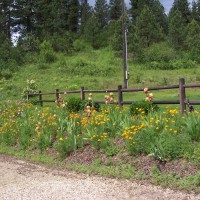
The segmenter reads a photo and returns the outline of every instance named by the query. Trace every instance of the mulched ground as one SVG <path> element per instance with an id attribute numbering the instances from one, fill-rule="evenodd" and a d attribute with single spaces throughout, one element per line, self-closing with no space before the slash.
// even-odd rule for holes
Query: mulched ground
<path id="1" fill-rule="evenodd" d="M 161 162 L 162 161 L 157 160 L 151 156 L 147 156 L 143 155 L 139 156 L 131 156 L 126 153 L 123 153 L 119 155 L 113 156 L 108 156 L 105 154 L 95 150 L 91 145 L 87 145 L 82 149 L 80 149 L 75 152 L 71 153 L 65 160 L 65 162 L 76 163 L 82 164 L 91 165 L 98 159 L 100 160 L 101 164 L 106 165 L 108 161 L 112 163 L 112 165 L 119 165 L 120 163 L 129 164 L 134 167 L 137 171 L 142 171 L 148 176 L 150 176 L 152 167 L 156 167 L 160 170 L 159 171 L 167 174 L 169 173 L 173 173 L 174 175 L 178 175 L 182 177 L 195 174 L 196 173 L 200 171 L 199 167 L 195 166 L 195 165 L 190 163 L 186 160 L 182 159 L 177 159 L 177 160 Z"/>

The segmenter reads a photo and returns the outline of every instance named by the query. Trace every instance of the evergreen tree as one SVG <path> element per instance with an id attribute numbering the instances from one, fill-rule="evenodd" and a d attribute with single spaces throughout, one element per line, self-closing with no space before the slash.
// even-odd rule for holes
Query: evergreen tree
<path id="1" fill-rule="evenodd" d="M 198 7 L 196 1 L 193 1 L 192 4 L 191 17 L 193 19 L 198 21 Z"/>
<path id="2" fill-rule="evenodd" d="M 15 32 L 17 32 L 24 35 L 33 33 L 34 31 L 35 16 L 34 13 L 35 10 L 34 5 L 34 1 L 32 0 L 15 0 L 13 13 L 15 29 Z"/>
<path id="3" fill-rule="evenodd" d="M 174 0 L 174 2 L 169 14 L 169 18 L 172 17 L 170 16 L 174 14 L 172 13 L 177 11 L 175 10 L 179 10 L 179 11 L 181 14 L 183 18 L 186 23 L 189 23 L 191 18 L 191 14 L 189 6 L 188 0 Z"/>
<path id="4" fill-rule="evenodd" d="M 79 21 L 80 8 L 79 1 L 77 0 L 70 0 L 69 5 L 69 16 L 68 21 L 69 31 L 71 31 L 75 33 L 78 31 Z"/>
<path id="5" fill-rule="evenodd" d="M 178 10 L 174 11 L 173 10 L 173 15 L 170 16 L 169 27 L 169 39 L 173 47 L 178 50 L 183 49 L 184 49 L 185 45 L 186 30 L 185 21 L 182 16 L 181 12 Z"/>
<path id="6" fill-rule="evenodd" d="M 96 22 L 100 25 L 100 29 L 101 29 L 105 28 L 108 22 L 108 13 L 109 15 L 108 10 L 109 12 L 108 7 L 108 3 L 107 5 L 106 0 L 96 0 L 94 10 L 94 15 L 97 21 Z"/>
<path id="7" fill-rule="evenodd" d="M 94 15 L 92 15 L 87 21 L 87 22 L 84 29 L 84 39 L 89 43 L 90 43 L 93 48 L 97 48 L 96 49 L 100 47 L 100 42 L 101 44 L 100 37 L 100 26 L 101 26 L 96 19 Z"/>
<path id="8" fill-rule="evenodd" d="M 120 0 L 110 0 L 110 5 L 109 3 L 110 11 L 110 19 L 113 20 L 117 20 L 121 17 L 122 11 L 122 1 Z"/>
<path id="9" fill-rule="evenodd" d="M 11 41 L 12 30 L 13 22 L 12 14 L 13 6 L 14 1 L 10 0 L 3 0 L 5 1 L 0 1 L 0 29 L 2 34 L 3 34 Z"/>
<path id="10" fill-rule="evenodd" d="M 156 22 L 161 26 L 165 33 L 167 33 L 168 29 L 167 14 L 166 16 L 164 8 L 163 6 L 160 2 L 159 0 L 131 0 L 131 9 L 130 9 L 134 24 L 137 20 L 137 16 L 138 18 L 145 6 L 148 6 L 150 10 L 151 10 L 155 17 Z"/>
<path id="11" fill-rule="evenodd" d="M 197 20 L 200 24 L 200 0 L 197 0 Z"/>
<path id="12" fill-rule="evenodd" d="M 197 57 L 200 62 L 200 55 L 199 57 L 200 53 L 200 26 L 197 21 L 193 19 L 189 25 L 188 24 L 187 31 L 186 43 L 187 45 L 188 51 L 190 51 L 192 56 L 195 60 Z"/>
<path id="13" fill-rule="evenodd" d="M 117 20 L 113 20 L 109 23 L 108 27 L 109 39 L 109 43 L 114 51 L 121 51 L 122 49 L 122 19 L 120 18 Z"/>
<path id="14" fill-rule="evenodd" d="M 92 13 L 92 10 L 88 3 L 88 0 L 83 0 L 81 1 L 80 10 L 80 33 L 83 33 L 87 20 L 91 17 Z"/>
<path id="15" fill-rule="evenodd" d="M 147 5 L 146 5 L 141 13 L 141 15 L 137 18 L 136 25 L 136 32 L 138 39 L 140 48 L 146 48 L 150 46 L 152 44 L 160 41 L 164 39 L 162 30 L 159 25 L 156 21 L 155 17 L 152 12 Z"/>

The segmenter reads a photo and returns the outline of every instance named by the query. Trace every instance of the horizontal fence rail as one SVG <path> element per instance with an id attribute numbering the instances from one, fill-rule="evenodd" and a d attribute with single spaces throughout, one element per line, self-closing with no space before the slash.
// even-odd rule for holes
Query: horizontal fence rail
<path id="1" fill-rule="evenodd" d="M 80 96 L 81 100 L 85 100 L 85 97 L 87 93 L 107 93 L 114 92 L 118 94 L 118 99 L 116 103 L 121 106 L 125 104 L 132 104 L 136 102 L 137 101 L 124 101 L 123 98 L 123 93 L 128 93 L 144 91 L 144 88 L 125 89 L 124 90 L 120 84 L 117 89 L 99 90 L 85 90 L 84 87 L 81 87 L 80 90 L 61 91 L 57 88 L 55 92 L 52 92 L 44 93 L 40 91 L 36 93 L 28 93 L 27 96 L 27 100 L 28 100 L 32 97 L 38 96 L 38 102 L 42 105 L 43 102 L 59 102 L 60 95 L 63 94 L 80 94 Z M 179 89 L 179 99 L 177 100 L 155 100 L 151 103 L 156 104 L 179 104 L 180 106 L 180 111 L 183 115 L 186 109 L 186 105 L 192 104 L 195 105 L 200 105 L 200 101 L 196 100 L 187 100 L 186 95 L 186 88 L 196 88 L 200 87 L 200 84 L 185 84 L 185 80 L 184 78 L 180 78 L 179 80 L 179 84 L 176 85 L 166 86 L 148 87 L 148 89 L 152 91 L 155 90 L 175 89 Z M 42 98 L 45 96 L 47 95 L 55 95 L 55 99 L 51 100 L 46 100 Z M 105 100 L 97 100 L 93 102 L 101 103 L 105 103 Z"/>

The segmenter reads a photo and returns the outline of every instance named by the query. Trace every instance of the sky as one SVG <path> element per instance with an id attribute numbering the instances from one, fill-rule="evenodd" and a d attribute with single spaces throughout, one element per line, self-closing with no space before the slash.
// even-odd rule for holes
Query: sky
<path id="1" fill-rule="evenodd" d="M 175 0 L 160 0 L 160 1 L 163 5 L 165 9 L 165 12 L 168 13 L 169 13 L 169 11 L 174 1 Z M 89 0 L 89 2 L 92 6 L 93 5 L 95 4 L 95 0 Z M 130 2 L 129 4 L 130 0 L 125 0 L 127 8 L 128 6 L 129 8 Z M 191 3 L 193 1 L 194 0 L 189 0 L 187 1 Z"/>

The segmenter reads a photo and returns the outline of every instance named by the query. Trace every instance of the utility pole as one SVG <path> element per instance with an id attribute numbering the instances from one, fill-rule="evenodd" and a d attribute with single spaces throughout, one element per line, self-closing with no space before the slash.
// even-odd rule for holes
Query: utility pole
<path id="1" fill-rule="evenodd" d="M 127 89 L 128 87 L 128 74 L 127 59 L 127 35 L 126 20 L 126 13 L 125 4 L 124 0 L 122 0 L 122 29 L 123 45 L 123 64 L 124 80 L 124 88 Z"/>

